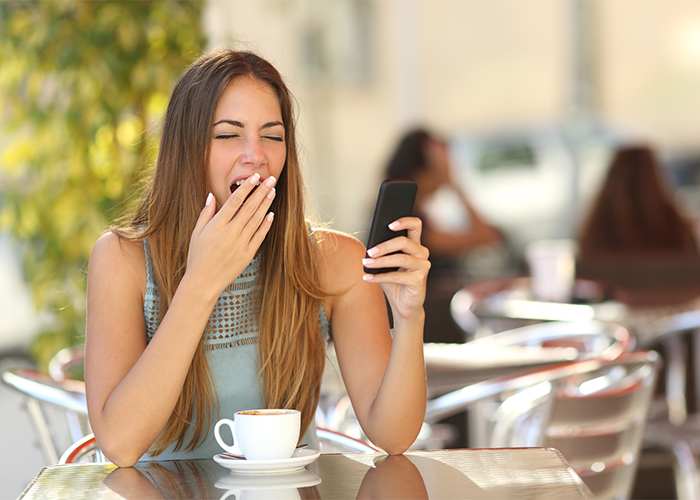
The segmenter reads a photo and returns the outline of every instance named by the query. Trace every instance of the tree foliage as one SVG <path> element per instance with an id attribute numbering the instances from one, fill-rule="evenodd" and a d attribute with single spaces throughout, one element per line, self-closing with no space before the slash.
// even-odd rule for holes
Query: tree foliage
<path id="1" fill-rule="evenodd" d="M 202 50 L 205 42 L 200 25 L 202 1 L 126 1 L 26 0 L 0 2 L 0 228 L 7 230 L 22 244 L 24 270 L 40 310 L 51 312 L 51 325 L 36 340 L 32 351 L 42 365 L 59 349 L 83 341 L 85 318 L 85 273 L 87 260 L 95 240 L 120 214 L 120 209 L 129 201 L 144 165 L 151 165 L 156 152 L 157 128 L 174 81 L 185 66 Z"/>

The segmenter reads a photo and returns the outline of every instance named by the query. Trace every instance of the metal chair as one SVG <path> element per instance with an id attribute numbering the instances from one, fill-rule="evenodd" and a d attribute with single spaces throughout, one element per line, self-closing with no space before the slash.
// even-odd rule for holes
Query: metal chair
<path id="1" fill-rule="evenodd" d="M 521 276 L 509 276 L 480 281 L 465 287 L 455 293 L 450 302 L 450 314 L 457 325 L 468 335 L 481 336 L 545 321 L 572 321 L 581 322 L 592 321 L 615 322 L 625 317 L 627 310 L 625 305 L 618 302 L 606 300 L 604 288 L 601 283 L 593 280 L 577 279 L 574 284 L 572 303 L 545 302 L 533 299 L 529 277 Z"/>
<path id="2" fill-rule="evenodd" d="M 472 385 L 429 401 L 425 421 L 429 424 L 465 410 L 478 403 L 484 403 L 486 422 L 483 435 L 487 447 L 547 446 L 557 448 L 598 497 L 620 499 L 628 498 L 633 484 L 659 362 L 656 352 L 637 351 L 623 354 L 615 359 L 594 358 L 555 365 Z"/>
<path id="3" fill-rule="evenodd" d="M 110 463 L 104 456 L 98 446 L 94 434 L 88 434 L 77 441 L 66 450 L 59 459 L 58 464 L 65 464 L 85 462 L 96 463 Z"/>
<path id="4" fill-rule="evenodd" d="M 42 405 L 48 404 L 63 410 L 68 426 L 70 436 L 68 443 L 74 442 L 91 432 L 87 415 L 87 406 L 85 394 L 85 387 L 82 381 L 72 380 L 56 381 L 46 374 L 37 370 L 28 368 L 16 368 L 5 371 L 2 375 L 3 381 L 9 386 L 26 395 L 27 407 L 37 435 L 42 452 L 48 464 L 58 464 L 59 455 L 57 450 L 61 448 L 57 441 Z"/>
<path id="5" fill-rule="evenodd" d="M 688 415 L 686 376 L 689 359 L 681 335 L 700 328 L 700 311 L 692 310 L 658 316 L 665 307 L 638 317 L 621 304 L 600 302 L 594 305 L 542 303 L 528 300 L 527 284 L 524 278 L 499 283 L 489 283 L 458 292 L 453 298 L 452 311 L 455 321 L 463 327 L 469 326 L 478 335 L 485 335 L 481 340 L 496 337 L 501 333 L 488 334 L 505 324 L 539 323 L 528 328 L 541 328 L 537 325 L 555 325 L 565 318 L 616 318 L 632 332 L 636 346 L 641 349 L 653 349 L 659 345 L 663 346 L 665 389 L 661 398 L 654 398 L 645 439 L 647 443 L 661 448 L 673 454 L 677 493 L 680 499 L 700 498 L 700 480 L 696 456 L 700 453 L 700 415 Z M 700 401 L 700 372 L 695 375 L 696 401 Z M 693 366 L 699 366 L 697 353 Z M 509 297 L 502 296 L 507 288 Z"/>
<path id="6" fill-rule="evenodd" d="M 84 380 L 83 366 L 84 364 L 84 345 L 81 344 L 66 348 L 61 350 L 53 356 L 48 365 L 48 374 L 55 380 L 61 382 L 65 380 Z"/>
<path id="7" fill-rule="evenodd" d="M 659 342 L 665 349 L 667 360 L 665 368 L 666 384 L 666 401 L 669 420 L 676 425 L 681 425 L 686 419 L 689 413 L 686 398 L 686 373 L 689 360 L 681 339 L 684 334 L 691 334 L 700 328 L 700 310 L 692 310 L 663 316 L 652 321 L 642 321 L 633 326 L 639 345 L 648 348 Z M 696 399 L 700 401 L 700 385 L 697 389 Z M 700 372 L 694 376 L 700 381 Z"/>
<path id="8" fill-rule="evenodd" d="M 691 412 L 686 397 L 688 393 L 686 380 L 689 372 L 695 379 L 695 401 L 700 403 L 700 356 L 696 351 L 690 360 L 684 342 L 684 336 L 697 334 L 700 329 L 700 310 L 691 310 L 666 315 L 651 321 L 638 321 L 634 328 L 639 344 L 648 349 L 658 344 L 664 347 L 665 367 L 665 388 L 664 397 L 657 399 L 652 406 L 652 412 L 648 425 L 646 439 L 649 444 L 656 445 L 672 453 L 674 458 L 674 472 L 678 497 L 682 499 L 691 499 L 700 498 L 700 482 L 699 465 L 697 457 L 700 453 L 700 414 Z"/>
<path id="9" fill-rule="evenodd" d="M 512 329 L 480 337 L 464 344 L 465 348 L 487 346 L 502 348 L 516 346 L 546 347 L 548 345 L 575 349 L 575 353 L 570 353 L 577 359 L 593 357 L 601 357 L 605 359 L 614 359 L 626 351 L 631 350 L 634 346 L 634 339 L 629 330 L 619 324 L 597 321 L 554 321 L 540 323 Z"/>

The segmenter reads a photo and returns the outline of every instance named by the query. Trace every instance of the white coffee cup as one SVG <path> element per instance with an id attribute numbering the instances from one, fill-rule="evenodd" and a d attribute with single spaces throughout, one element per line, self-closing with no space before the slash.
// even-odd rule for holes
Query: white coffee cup
<path id="1" fill-rule="evenodd" d="M 262 490 L 227 490 L 219 500 L 226 500 L 230 498 L 233 500 L 299 500 L 301 497 L 297 488 L 288 488 L 284 489 Z"/>
<path id="2" fill-rule="evenodd" d="M 237 412 L 234 416 L 234 420 L 223 418 L 216 423 L 214 431 L 216 440 L 221 447 L 228 452 L 235 455 L 243 455 L 248 460 L 274 460 L 291 458 L 298 443 L 300 432 L 300 419 L 301 415 L 298 410 L 276 409 L 257 409 Z M 233 445 L 230 445 L 223 440 L 220 434 L 220 428 L 223 424 L 230 427 L 233 438 Z"/>

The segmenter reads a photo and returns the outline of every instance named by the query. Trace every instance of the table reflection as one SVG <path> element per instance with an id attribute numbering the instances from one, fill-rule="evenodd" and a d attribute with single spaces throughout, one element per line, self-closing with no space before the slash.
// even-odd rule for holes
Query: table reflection
<path id="1" fill-rule="evenodd" d="M 386 456 L 375 459 L 374 466 L 368 470 L 363 479 L 357 495 L 357 499 L 392 499 L 423 500 L 429 498 L 425 484 L 419 471 L 412 461 L 404 455 L 398 456 Z"/>
<path id="2" fill-rule="evenodd" d="M 133 467 L 113 469 L 104 479 L 102 494 L 106 489 L 122 498 L 130 500 L 149 499 L 215 498 L 237 500 L 260 500 L 264 499 L 277 500 L 300 500 L 321 498 L 316 487 L 322 481 L 317 475 L 306 469 L 280 474 L 243 474 L 227 473 L 219 466 L 213 462 L 204 460 L 186 461 L 144 462 Z"/>
<path id="3" fill-rule="evenodd" d="M 220 498 L 220 491 L 216 489 L 214 483 L 221 474 L 220 467 L 213 467 L 206 461 L 165 461 L 141 463 L 134 467 L 116 468 L 104 480 L 104 486 L 127 500 L 150 499 L 170 499 L 203 497 L 204 498 Z"/>
<path id="4" fill-rule="evenodd" d="M 221 497 L 221 500 L 227 499 L 244 500 L 296 500 L 321 498 L 316 486 L 322 482 L 317 475 L 305 469 L 288 473 L 278 474 L 267 474 L 263 476 L 259 474 L 242 474 L 230 473 L 219 478 L 215 483 L 215 487 L 226 491 Z"/>

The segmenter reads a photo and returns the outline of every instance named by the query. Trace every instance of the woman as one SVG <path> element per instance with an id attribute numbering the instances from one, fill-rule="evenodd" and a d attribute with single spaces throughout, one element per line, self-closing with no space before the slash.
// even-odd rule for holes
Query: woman
<path id="1" fill-rule="evenodd" d="M 621 262 L 631 259 L 682 258 L 698 259 L 698 246 L 691 222 L 680 211 L 669 187 L 662 176 L 661 168 L 652 149 L 645 145 L 632 145 L 618 148 L 613 158 L 607 176 L 583 226 L 579 243 L 579 261 L 584 263 L 616 259 Z"/>
<path id="2" fill-rule="evenodd" d="M 115 464 L 127 467 L 142 459 L 209 458 L 220 451 L 212 436 L 215 421 L 241 410 L 260 407 L 300 409 L 302 413 L 302 433 L 311 433 L 324 365 L 324 342 L 330 326 L 342 376 L 360 424 L 371 441 L 391 454 L 403 453 L 414 441 L 422 424 L 426 400 L 425 374 L 422 354 L 425 284 L 429 267 L 427 250 L 420 245 L 421 220 L 408 216 L 391 225 L 392 230 L 408 230 L 408 237 L 395 238 L 369 250 L 367 259 L 363 245 L 348 235 L 326 230 L 311 230 L 304 218 L 304 201 L 290 94 L 276 69 L 255 54 L 225 50 L 202 55 L 183 74 L 175 87 L 166 113 L 154 178 L 129 226 L 106 233 L 96 243 L 89 262 L 85 376 L 90 422 L 100 447 Z M 364 276 L 362 266 L 400 268 L 399 272 Z M 386 295 L 394 317 L 393 339 L 390 333 L 382 289 Z"/>
<path id="3" fill-rule="evenodd" d="M 680 209 L 653 149 L 644 144 L 622 146 L 616 150 L 606 177 L 582 227 L 578 243 L 578 253 L 576 261 L 576 273 L 578 277 L 599 280 L 606 284 L 614 298 L 631 306 L 657 306 L 687 302 L 697 297 L 700 283 L 700 254 L 692 221 Z"/>

